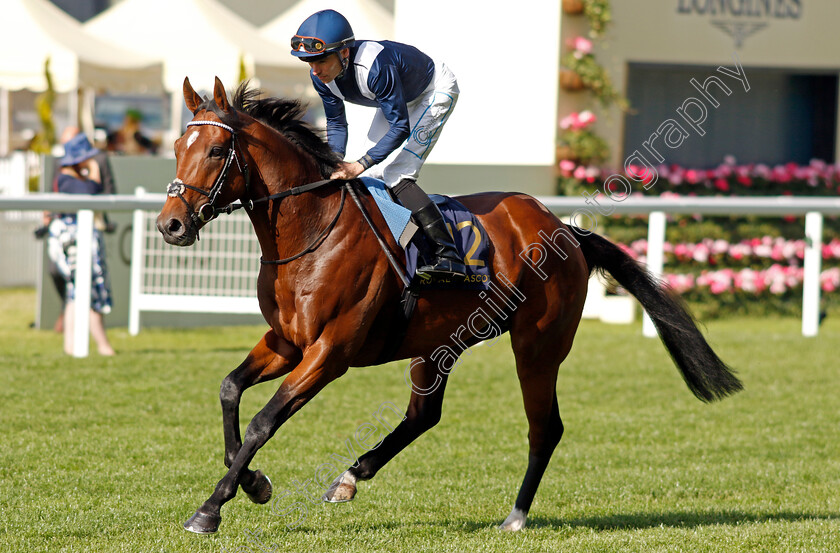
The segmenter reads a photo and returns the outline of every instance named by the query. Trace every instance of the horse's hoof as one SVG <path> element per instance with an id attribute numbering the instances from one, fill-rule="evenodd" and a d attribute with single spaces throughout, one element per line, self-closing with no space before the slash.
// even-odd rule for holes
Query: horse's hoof
<path id="1" fill-rule="evenodd" d="M 221 521 L 221 516 L 218 514 L 212 514 L 204 512 L 200 509 L 183 525 L 185 530 L 199 534 L 209 534 L 214 533 L 217 531 Z"/>
<path id="2" fill-rule="evenodd" d="M 331 486 L 323 496 L 324 501 L 332 503 L 338 503 L 351 501 L 354 497 L 356 493 L 356 486 L 350 484 L 342 483 L 335 486 Z"/>
<path id="3" fill-rule="evenodd" d="M 499 527 L 500 530 L 505 531 L 520 531 L 526 524 L 528 514 L 515 507 L 505 520 Z"/>
<path id="4" fill-rule="evenodd" d="M 355 484 L 356 478 L 346 471 L 334 481 L 327 490 L 322 497 L 324 501 L 332 503 L 338 503 L 351 501 L 355 496 L 357 489 Z"/>
<path id="5" fill-rule="evenodd" d="M 253 483 L 249 486 L 243 485 L 241 486 L 251 501 L 258 504 L 263 504 L 268 503 L 272 496 L 272 484 L 269 478 L 258 469 L 255 473 L 255 477 Z"/>

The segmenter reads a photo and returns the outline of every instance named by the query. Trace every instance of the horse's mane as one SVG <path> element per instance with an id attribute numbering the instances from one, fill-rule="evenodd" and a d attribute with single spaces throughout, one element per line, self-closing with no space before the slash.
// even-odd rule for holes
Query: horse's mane
<path id="1" fill-rule="evenodd" d="M 279 132 L 294 144 L 314 158 L 317 161 L 322 178 L 328 178 L 341 160 L 316 131 L 307 123 L 302 120 L 307 110 L 300 100 L 268 97 L 261 97 L 261 90 L 250 87 L 247 81 L 239 85 L 234 94 L 232 105 L 237 109 L 273 128 Z"/>

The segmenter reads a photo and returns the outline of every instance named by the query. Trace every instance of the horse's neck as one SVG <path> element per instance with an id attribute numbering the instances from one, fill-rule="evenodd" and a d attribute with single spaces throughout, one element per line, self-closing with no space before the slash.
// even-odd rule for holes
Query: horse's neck
<path id="1" fill-rule="evenodd" d="M 309 192 L 296 196 L 288 196 L 278 202 L 260 202 L 250 216 L 265 259 L 275 259 L 289 257 L 303 250 L 328 222 L 323 221 L 332 214 L 335 195 L 326 196 L 316 193 Z M 251 152 L 256 165 L 254 188 L 251 193 L 255 199 L 276 194 L 288 189 L 321 180 L 318 164 L 286 141 L 278 139 L 261 147 L 259 154 Z"/>

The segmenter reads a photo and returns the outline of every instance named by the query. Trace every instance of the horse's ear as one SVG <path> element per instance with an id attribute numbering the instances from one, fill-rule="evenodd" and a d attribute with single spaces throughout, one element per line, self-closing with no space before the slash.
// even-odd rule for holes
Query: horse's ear
<path id="1" fill-rule="evenodd" d="M 184 81 L 183 88 L 183 92 L 186 105 L 190 111 L 190 112 L 195 113 L 198 107 L 202 102 L 202 98 L 195 92 L 190 83 L 187 76 Z"/>
<path id="2" fill-rule="evenodd" d="M 215 77 L 214 95 L 214 99 L 218 107 L 224 112 L 228 112 L 230 107 L 227 96 L 227 94 L 222 83 L 218 77 Z"/>

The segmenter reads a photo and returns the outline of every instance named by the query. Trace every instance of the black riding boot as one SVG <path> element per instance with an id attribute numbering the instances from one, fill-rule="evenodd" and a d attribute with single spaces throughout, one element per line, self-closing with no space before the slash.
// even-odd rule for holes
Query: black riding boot
<path id="1" fill-rule="evenodd" d="M 447 228 L 439 208 L 413 180 L 403 178 L 393 189 L 394 194 L 403 206 L 411 210 L 414 218 L 418 225 L 429 239 L 435 244 L 434 261 L 430 264 L 419 267 L 416 272 L 421 275 L 427 275 L 434 278 L 465 277 L 466 269 L 462 259 L 458 254 L 452 237 Z"/>

